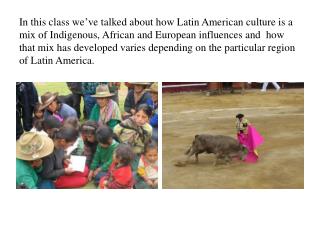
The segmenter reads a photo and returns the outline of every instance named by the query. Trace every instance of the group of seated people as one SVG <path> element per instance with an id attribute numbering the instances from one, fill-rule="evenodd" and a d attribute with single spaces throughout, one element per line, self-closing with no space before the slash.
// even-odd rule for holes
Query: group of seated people
<path id="1" fill-rule="evenodd" d="M 110 92 L 107 84 L 99 84 L 96 88 L 96 92 L 91 96 L 96 99 L 96 103 L 90 112 L 89 119 L 80 124 L 76 110 L 65 103 L 59 101 L 57 93 L 48 92 L 41 96 L 41 102 L 35 107 L 33 124 L 34 128 L 30 131 L 23 133 L 16 143 L 16 188 L 40 188 L 44 189 L 59 188 L 79 188 L 84 186 L 92 180 L 96 187 L 109 189 L 122 188 L 128 189 L 132 188 L 143 189 L 148 188 L 153 189 L 158 187 L 158 156 L 157 133 L 157 96 L 158 88 L 157 83 L 147 83 L 137 82 L 132 84 L 133 88 L 129 90 L 124 105 L 124 110 L 122 114 L 116 101 L 112 100 L 114 94 Z M 86 160 L 84 171 L 75 171 L 70 164 L 70 155 L 85 156 Z"/>

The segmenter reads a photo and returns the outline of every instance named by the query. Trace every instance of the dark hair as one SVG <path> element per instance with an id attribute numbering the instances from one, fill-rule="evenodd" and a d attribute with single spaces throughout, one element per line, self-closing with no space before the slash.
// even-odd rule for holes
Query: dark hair
<path id="1" fill-rule="evenodd" d="M 80 123 L 77 117 L 68 117 L 65 121 L 64 119 L 63 126 L 71 126 L 77 130 L 78 132 L 80 128 Z"/>
<path id="2" fill-rule="evenodd" d="M 149 119 L 152 115 L 153 111 L 151 107 L 152 106 L 150 106 L 146 104 L 143 104 L 139 105 L 136 109 L 136 113 L 140 111 L 143 111 L 148 117 Z"/>
<path id="3" fill-rule="evenodd" d="M 61 105 L 63 102 L 58 98 L 59 96 L 52 101 L 52 102 L 56 102 L 57 104 L 57 109 L 59 112 L 60 107 L 61 109 Z M 49 110 L 48 106 L 44 109 L 51 115 L 55 114 L 53 112 Z"/>
<path id="4" fill-rule="evenodd" d="M 58 96 L 53 100 L 59 105 L 65 102 L 63 100 L 62 97 L 64 96 Z"/>
<path id="5" fill-rule="evenodd" d="M 78 137 L 79 133 L 75 128 L 71 127 L 63 127 L 59 129 L 54 129 L 53 134 L 53 139 L 64 139 L 67 143 L 76 141 Z"/>
<path id="6" fill-rule="evenodd" d="M 135 156 L 135 154 L 130 146 L 126 144 L 119 144 L 115 151 L 115 157 L 119 159 L 122 164 L 126 166 L 127 165 L 128 165 L 134 160 Z"/>
<path id="7" fill-rule="evenodd" d="M 236 115 L 236 119 L 237 117 L 239 119 L 244 117 L 244 114 L 240 113 Z"/>
<path id="8" fill-rule="evenodd" d="M 59 129 L 62 125 L 60 121 L 55 117 L 51 115 L 49 116 L 45 119 L 42 122 L 42 127 L 45 132 L 47 132 L 48 129 L 52 129 L 56 128 Z"/>
<path id="9" fill-rule="evenodd" d="M 135 85 L 136 86 L 140 86 L 144 88 L 142 89 L 145 89 L 149 87 L 151 85 L 149 84 L 150 85 L 136 83 L 134 84 L 133 85 L 133 89 Z"/>
<path id="10" fill-rule="evenodd" d="M 39 111 L 44 112 L 44 110 L 40 110 L 38 109 L 42 106 L 41 105 L 40 103 L 36 103 L 36 105 L 34 107 L 34 112 L 33 110 L 34 114 Z"/>
<path id="11" fill-rule="evenodd" d="M 38 131 L 42 131 L 43 129 L 43 119 L 39 119 L 35 118 L 33 120 L 33 124 L 34 128 Z"/>
<path id="12" fill-rule="evenodd" d="M 32 123 L 35 128 L 37 131 L 41 131 L 43 128 L 43 117 L 40 119 L 36 117 L 36 112 L 41 111 L 43 114 L 44 112 L 44 110 L 39 110 L 39 109 L 41 105 L 40 103 L 36 103 L 36 106 L 35 104 L 33 112 L 34 116 L 33 119 L 33 123 Z"/>
<path id="13" fill-rule="evenodd" d="M 108 144 L 110 139 L 112 139 L 113 135 L 113 132 L 111 128 L 106 126 L 102 126 L 98 128 L 96 132 L 96 138 L 98 142 L 104 144 Z"/>
<path id="14" fill-rule="evenodd" d="M 145 143 L 144 153 L 148 153 L 146 152 L 152 149 L 158 149 L 158 144 L 154 141 L 149 141 L 146 145 Z"/>
<path id="15" fill-rule="evenodd" d="M 85 122 L 81 125 L 80 130 L 81 133 L 94 134 L 95 134 L 98 127 L 98 123 L 94 121 L 90 120 L 89 120 Z"/>

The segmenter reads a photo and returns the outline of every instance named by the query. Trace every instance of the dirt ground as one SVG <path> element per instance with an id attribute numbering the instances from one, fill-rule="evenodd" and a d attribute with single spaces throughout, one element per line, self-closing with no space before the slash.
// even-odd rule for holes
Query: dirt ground
<path id="1" fill-rule="evenodd" d="M 163 94 L 163 188 L 189 188 L 193 189 L 202 188 L 256 188 L 271 189 L 278 188 L 283 189 L 304 188 L 304 89 L 291 89 L 278 92 L 270 90 L 266 93 L 262 93 L 258 90 L 247 91 L 243 94 L 229 94 L 206 96 L 203 92 Z M 260 158 L 257 164 L 247 164 L 240 161 L 235 161 L 229 165 L 222 163 L 215 167 L 212 165 L 214 154 L 199 154 L 199 164 L 193 164 L 194 156 L 188 160 L 184 152 L 191 144 L 196 134 L 220 134 L 235 137 L 235 114 L 242 112 L 266 140 L 258 150 Z M 187 160 L 188 164 L 183 167 L 176 167 L 174 163 Z"/>

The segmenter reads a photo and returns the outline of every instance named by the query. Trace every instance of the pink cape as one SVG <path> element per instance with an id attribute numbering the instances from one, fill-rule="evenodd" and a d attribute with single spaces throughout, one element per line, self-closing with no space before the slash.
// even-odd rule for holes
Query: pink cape
<path id="1" fill-rule="evenodd" d="M 256 150 L 258 146 L 260 146 L 264 141 L 264 139 L 256 129 L 251 125 L 249 125 L 247 131 L 248 129 L 248 134 L 240 133 L 237 135 L 239 143 L 246 147 L 248 151 L 248 152 L 245 158 L 245 162 L 252 163 L 256 163 L 258 159 L 258 155 Z"/>

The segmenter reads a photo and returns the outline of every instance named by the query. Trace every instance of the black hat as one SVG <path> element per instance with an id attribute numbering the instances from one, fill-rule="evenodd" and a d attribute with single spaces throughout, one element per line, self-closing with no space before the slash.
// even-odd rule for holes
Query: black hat
<path id="1" fill-rule="evenodd" d="M 237 117 L 239 119 L 244 117 L 244 114 L 240 113 L 236 115 L 236 119 Z"/>

